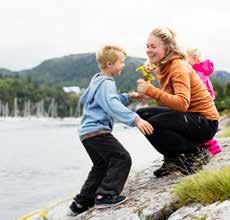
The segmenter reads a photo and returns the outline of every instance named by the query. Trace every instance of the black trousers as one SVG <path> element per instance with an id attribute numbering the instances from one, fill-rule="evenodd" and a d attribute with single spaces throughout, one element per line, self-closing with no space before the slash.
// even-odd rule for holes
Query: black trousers
<path id="1" fill-rule="evenodd" d="M 154 128 L 153 134 L 145 136 L 149 141 L 156 149 L 159 152 L 165 156 L 172 157 L 182 153 L 190 153 L 195 152 L 198 145 L 203 143 L 213 137 L 217 131 L 218 127 L 218 121 L 212 121 L 205 118 L 196 113 L 186 112 L 179 112 L 173 111 L 168 108 L 162 107 L 150 107 L 137 110 L 139 116 L 148 121 Z"/>
<path id="2" fill-rule="evenodd" d="M 89 205 L 94 203 L 95 197 L 97 194 L 104 195 L 119 195 L 121 192 L 127 179 L 131 166 L 131 159 L 130 155 L 121 144 L 113 135 L 109 133 L 104 133 L 82 141 L 83 144 L 89 156 L 93 163 L 93 165 L 83 186 L 80 192 L 76 197 L 76 201 L 85 206 Z"/>

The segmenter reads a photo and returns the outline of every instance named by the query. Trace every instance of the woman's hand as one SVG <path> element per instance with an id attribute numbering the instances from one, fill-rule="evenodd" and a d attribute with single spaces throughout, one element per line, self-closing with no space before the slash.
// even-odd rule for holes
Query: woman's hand
<path id="1" fill-rule="evenodd" d="M 138 79 L 137 82 L 137 88 L 138 92 L 141 92 L 139 93 L 144 94 L 145 93 L 147 89 L 151 84 L 150 82 L 147 82 L 142 79 Z"/>
<path id="2" fill-rule="evenodd" d="M 136 125 L 143 134 L 146 135 L 146 134 L 149 135 L 153 133 L 154 129 L 150 123 L 142 119 L 138 116 L 135 120 L 135 123 Z"/>

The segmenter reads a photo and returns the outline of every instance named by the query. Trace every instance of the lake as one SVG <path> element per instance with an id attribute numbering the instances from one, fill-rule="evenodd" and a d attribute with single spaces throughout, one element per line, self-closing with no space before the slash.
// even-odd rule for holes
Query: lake
<path id="1" fill-rule="evenodd" d="M 85 179 L 92 164 L 78 137 L 78 130 L 80 123 L 80 119 L 76 118 L 72 119 L 22 118 L 0 118 L 0 187 L 0 219 L 5 220 L 12 220 L 38 208 L 45 206 L 48 202 L 58 200 L 77 193 L 80 189 Z M 130 153 L 133 161 L 132 170 L 139 170 L 143 168 L 160 156 L 148 142 L 137 128 L 129 128 L 116 122 L 113 133 L 120 141 Z"/>

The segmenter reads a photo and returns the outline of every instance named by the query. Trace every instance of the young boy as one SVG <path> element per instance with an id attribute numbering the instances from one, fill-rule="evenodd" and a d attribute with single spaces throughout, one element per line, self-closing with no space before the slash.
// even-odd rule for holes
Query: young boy
<path id="1" fill-rule="evenodd" d="M 74 199 L 70 206 L 71 214 L 77 215 L 87 210 L 95 204 L 95 208 L 105 208 L 120 204 L 126 200 L 126 196 L 120 195 L 129 173 L 131 165 L 131 159 L 129 154 L 117 139 L 111 133 L 113 128 L 114 118 L 130 126 L 136 126 L 145 134 L 151 134 L 154 128 L 146 121 L 142 119 L 135 113 L 129 110 L 125 105 L 128 105 L 130 98 L 137 98 L 137 93 L 129 93 L 117 94 L 115 83 L 113 76 L 119 76 L 124 65 L 126 54 L 123 49 L 116 46 L 104 46 L 97 54 L 97 60 L 101 72 L 94 75 L 88 87 L 81 97 L 80 102 L 84 105 L 80 131 L 80 138 L 89 156 L 93 163 L 93 166 L 79 194 Z"/>

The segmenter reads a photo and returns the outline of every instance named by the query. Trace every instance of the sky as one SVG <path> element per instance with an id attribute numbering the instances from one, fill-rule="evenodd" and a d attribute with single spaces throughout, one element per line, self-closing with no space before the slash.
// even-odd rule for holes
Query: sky
<path id="1" fill-rule="evenodd" d="M 211 59 L 214 63 L 216 69 L 230 71 L 230 2 L 226 0 L 193 0 L 189 1 L 181 0 L 160 0 L 162 1 L 151 0 L 70 0 L 0 0 L 0 68 L 7 68 L 11 70 L 20 70 L 35 67 L 45 60 L 72 54 L 95 52 L 102 46 L 109 43 L 116 44 L 123 47 L 130 56 L 141 57 L 146 58 L 145 50 L 147 37 L 150 31 L 159 26 L 168 27 L 172 28 L 177 34 L 181 46 L 188 48 L 194 47 L 200 49 L 202 55 L 202 59 Z"/>

